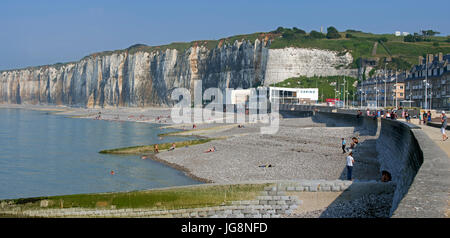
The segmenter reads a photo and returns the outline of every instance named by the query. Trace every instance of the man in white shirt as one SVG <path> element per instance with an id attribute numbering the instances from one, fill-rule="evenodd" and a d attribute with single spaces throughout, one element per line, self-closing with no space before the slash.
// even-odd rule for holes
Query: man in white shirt
<path id="1" fill-rule="evenodd" d="M 347 172 L 347 178 L 348 180 L 352 180 L 352 172 L 354 160 L 353 156 L 352 158 L 353 153 L 351 152 L 350 152 L 346 159 L 347 163 L 346 162 Z"/>

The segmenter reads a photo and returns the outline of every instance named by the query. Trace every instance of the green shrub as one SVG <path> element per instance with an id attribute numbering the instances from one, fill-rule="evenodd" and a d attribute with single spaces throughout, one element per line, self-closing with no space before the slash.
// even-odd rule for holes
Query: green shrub
<path id="1" fill-rule="evenodd" d="M 309 35 L 310 37 L 311 38 L 316 39 L 320 39 L 325 38 L 325 35 L 322 33 L 312 30 Z"/>
<path id="2" fill-rule="evenodd" d="M 326 38 L 331 39 L 336 39 L 341 38 L 341 36 L 337 30 L 337 29 L 332 26 L 331 26 L 327 28 L 327 33 Z"/>
<path id="3" fill-rule="evenodd" d="M 382 37 L 377 40 L 380 42 L 387 42 L 388 40 L 388 38 L 386 37 Z"/>
<path id="4" fill-rule="evenodd" d="M 304 30 L 296 28 L 297 27 L 293 27 L 293 32 L 296 34 L 306 34 L 306 32 Z"/>

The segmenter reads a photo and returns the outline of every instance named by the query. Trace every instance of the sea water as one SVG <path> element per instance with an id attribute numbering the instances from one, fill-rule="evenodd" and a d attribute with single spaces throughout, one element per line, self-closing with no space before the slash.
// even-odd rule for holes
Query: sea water
<path id="1" fill-rule="evenodd" d="M 156 124 L 129 122 L 107 121 L 75 118 L 71 118 L 46 112 L 20 109 L 0 109 L 0 199 L 21 198 L 43 196 L 91 193 L 128 191 L 194 184 L 201 183 L 188 177 L 183 173 L 165 165 L 148 159 L 144 160 L 138 155 L 121 155 L 99 154 L 101 150 L 122 147 L 179 141 L 184 139 L 177 137 L 166 137 L 160 138 L 158 134 L 168 132 Z M 114 176 L 109 172 L 114 171 Z"/>

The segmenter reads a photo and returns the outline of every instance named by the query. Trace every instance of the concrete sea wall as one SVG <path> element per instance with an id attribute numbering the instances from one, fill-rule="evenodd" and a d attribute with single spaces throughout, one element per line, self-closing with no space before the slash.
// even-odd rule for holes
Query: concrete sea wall
<path id="1" fill-rule="evenodd" d="M 408 191 L 412 183 L 424 160 L 423 153 L 412 131 L 413 128 L 417 128 L 416 126 L 398 121 L 395 121 L 387 119 L 381 119 L 381 130 L 380 135 L 377 141 L 378 160 L 380 163 L 380 170 L 388 171 L 392 176 L 392 180 L 397 184 L 392 206 L 391 211 L 391 215 L 397 208 L 399 204 Z"/>

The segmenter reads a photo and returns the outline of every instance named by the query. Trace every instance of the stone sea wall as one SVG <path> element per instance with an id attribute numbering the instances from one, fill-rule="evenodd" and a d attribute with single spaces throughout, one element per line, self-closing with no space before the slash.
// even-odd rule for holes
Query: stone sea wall
<path id="1" fill-rule="evenodd" d="M 378 138 L 377 143 L 378 159 L 380 163 L 380 170 L 386 170 L 392 175 L 392 179 L 397 185 L 393 200 L 391 214 L 397 209 L 398 205 L 407 192 L 424 160 L 422 151 L 415 137 L 411 130 L 410 125 L 397 121 L 393 121 L 389 119 L 382 119 L 380 137 Z"/>
<path id="2" fill-rule="evenodd" d="M 209 49 L 203 45 L 193 46 L 183 51 L 173 49 L 149 51 L 128 50 L 90 55 L 77 62 L 12 70 L 0 71 L 0 103 L 21 104 L 40 104 L 63 105 L 86 107 L 133 107 L 168 106 L 172 104 L 170 98 L 172 90 L 179 87 L 187 88 L 193 92 L 194 80 L 202 80 L 203 89 L 212 87 L 225 88 L 246 88 L 278 82 L 290 77 L 304 75 L 308 76 L 317 75 L 354 75 L 356 71 L 344 69 L 354 60 L 350 54 L 341 55 L 337 52 L 325 50 L 293 48 L 279 49 L 269 49 L 270 41 L 255 40 L 254 44 L 248 41 L 237 41 L 233 44 L 221 44 L 215 48 Z"/>

